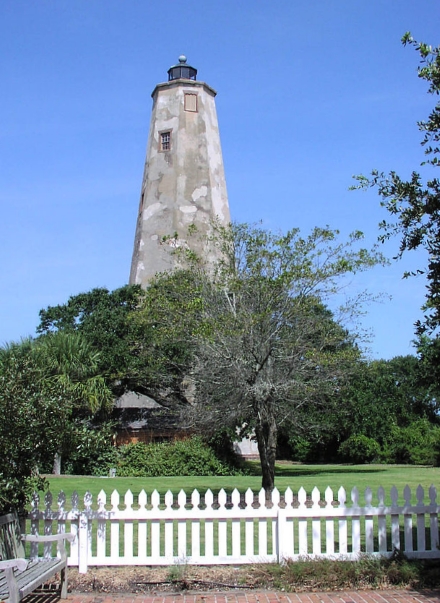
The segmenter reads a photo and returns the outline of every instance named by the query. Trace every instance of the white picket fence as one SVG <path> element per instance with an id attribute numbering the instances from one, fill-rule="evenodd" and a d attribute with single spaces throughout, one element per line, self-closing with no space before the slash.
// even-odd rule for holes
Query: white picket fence
<path id="1" fill-rule="evenodd" d="M 69 565 L 78 567 L 80 572 L 86 572 L 89 566 L 169 565 L 179 563 L 206 565 L 219 564 L 245 564 L 321 557 L 355 559 L 362 554 L 390 556 L 396 548 L 410 558 L 440 558 L 437 493 L 434 486 L 429 487 L 429 502 L 424 503 L 425 491 L 420 485 L 416 490 L 414 503 L 411 499 L 411 490 L 407 485 L 403 493 L 403 504 L 399 504 L 397 488 L 393 487 L 390 493 L 391 505 L 386 504 L 384 488 L 379 488 L 375 506 L 371 489 L 367 488 L 361 503 L 357 487 L 351 491 L 351 504 L 347 504 L 346 491 L 341 486 L 335 498 L 332 489 L 327 488 L 322 499 L 320 491 L 315 487 L 309 497 L 302 487 L 296 497 L 289 487 L 282 495 L 275 488 L 271 500 L 267 501 L 263 490 L 255 494 L 249 489 L 242 495 L 235 489 L 229 497 L 223 489 L 216 496 L 209 490 L 202 496 L 196 489 L 189 496 L 182 490 L 176 497 L 168 491 L 162 499 L 156 490 L 149 496 L 143 490 L 135 500 L 129 490 L 123 497 L 115 490 L 109 498 L 101 491 L 94 506 L 91 494 L 86 492 L 81 509 L 78 494 L 74 494 L 67 511 L 65 494 L 60 493 L 54 510 L 52 494 L 46 494 L 43 506 L 35 495 L 29 518 L 32 533 L 43 534 L 71 531 L 76 537 L 70 546 Z"/>

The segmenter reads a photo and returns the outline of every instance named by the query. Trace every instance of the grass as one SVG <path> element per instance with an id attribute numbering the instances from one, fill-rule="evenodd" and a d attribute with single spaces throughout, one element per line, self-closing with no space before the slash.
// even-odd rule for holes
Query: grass
<path id="1" fill-rule="evenodd" d="M 412 499 L 415 503 L 415 490 L 420 483 L 425 490 L 425 500 L 428 501 L 428 490 L 431 484 L 438 485 L 440 474 L 439 468 L 404 465 L 306 465 L 282 462 L 277 463 L 275 485 L 282 492 L 289 486 L 295 493 L 303 486 L 309 495 L 315 486 L 320 490 L 322 498 L 327 485 L 331 487 L 336 499 L 338 490 L 342 485 L 347 493 L 347 504 L 350 504 L 350 493 L 353 487 L 357 486 L 362 502 L 365 489 L 371 486 L 373 493 L 373 505 L 377 499 L 377 491 L 380 486 L 384 486 L 387 504 L 391 502 L 390 493 L 392 485 L 398 487 L 399 499 L 403 501 L 403 489 L 407 484 L 411 488 Z M 116 489 L 122 496 L 129 488 L 135 496 L 143 489 L 149 494 L 156 489 L 162 494 L 169 490 L 176 494 L 182 489 L 188 493 L 196 489 L 204 493 L 208 488 L 216 493 L 223 488 L 229 493 L 236 487 L 241 493 L 250 488 L 257 492 L 261 487 L 261 478 L 259 472 L 259 463 L 254 462 L 246 464 L 252 474 L 244 476 L 216 477 L 200 477 L 194 476 L 150 478 L 139 478 L 119 477 L 111 478 L 76 476 L 48 476 L 49 486 L 54 498 L 54 504 L 59 491 L 66 493 L 66 506 L 70 508 L 70 499 L 74 491 L 78 492 L 80 499 L 80 506 L 85 493 L 89 491 L 95 503 L 101 489 L 105 491 L 109 500 L 111 493 Z"/>

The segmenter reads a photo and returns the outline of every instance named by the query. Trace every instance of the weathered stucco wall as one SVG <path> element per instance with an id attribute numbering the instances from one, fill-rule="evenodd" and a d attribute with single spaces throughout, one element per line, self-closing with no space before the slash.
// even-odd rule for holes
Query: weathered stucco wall
<path id="1" fill-rule="evenodd" d="M 175 241 L 163 239 L 178 234 L 177 244 L 181 246 L 187 244 L 198 254 L 210 261 L 204 240 L 214 219 L 225 225 L 230 222 L 230 217 L 215 101 L 215 91 L 203 82 L 188 80 L 175 80 L 157 85 L 153 93 L 153 106 L 137 223 L 130 278 L 130 282 L 145 286 L 156 273 L 168 270 L 175 266 L 178 260 L 173 252 Z M 161 149 L 161 134 L 170 132 L 170 149 Z M 194 96 L 185 104 L 185 94 L 197 95 L 196 106 L 194 111 Z M 191 229 L 192 235 L 187 232 L 189 226 L 196 227 Z"/>

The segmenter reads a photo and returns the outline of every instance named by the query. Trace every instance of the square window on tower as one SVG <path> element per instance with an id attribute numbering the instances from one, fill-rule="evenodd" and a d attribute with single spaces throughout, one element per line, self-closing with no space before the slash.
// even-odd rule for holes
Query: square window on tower
<path id="1" fill-rule="evenodd" d="M 193 112 L 197 112 L 197 94 L 188 93 L 184 93 L 184 110 L 186 111 Z"/>
<path id="2" fill-rule="evenodd" d="M 170 150 L 171 148 L 171 133 L 170 131 L 160 132 L 160 151 L 165 152 Z"/>

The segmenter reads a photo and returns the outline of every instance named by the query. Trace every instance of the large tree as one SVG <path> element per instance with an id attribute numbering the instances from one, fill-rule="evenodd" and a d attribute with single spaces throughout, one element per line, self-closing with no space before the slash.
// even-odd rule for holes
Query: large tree
<path id="1" fill-rule="evenodd" d="M 2 459 L 0 471 L 0 515 L 12 509 L 24 509 L 33 491 L 43 487 L 43 481 L 39 478 L 38 469 L 44 464 L 52 461 L 60 445 L 60 436 L 64 431 L 69 415 L 68 408 L 59 402 L 65 395 L 64 387 L 60 384 L 54 385 L 49 389 L 41 387 L 43 376 L 39 367 L 30 355 L 15 349 L 6 354 L 0 350 L 0 436 L 2 451 Z"/>
<path id="2" fill-rule="evenodd" d="M 57 333 L 47 335 L 37 340 L 26 340 L 18 344 L 11 344 L 0 348 L 0 439 L 2 443 L 2 464 L 0 470 L 0 510 L 24 506 L 32 489 L 43 486 L 37 472 L 42 466 L 46 466 L 72 443 L 77 421 L 109 408 L 112 401 L 111 393 L 101 376 L 96 371 L 99 354 L 78 334 Z"/>
<path id="3" fill-rule="evenodd" d="M 40 322 L 36 332 L 43 334 L 60 332 L 67 333 L 79 333 L 99 353 L 98 366 L 101 375 L 105 378 L 115 395 L 120 395 L 128 389 L 145 393 L 145 384 L 148 380 L 148 370 L 144 357 L 141 362 L 139 352 L 144 346 L 145 333 L 139 332 L 134 321 L 129 319 L 130 314 L 139 306 L 145 292 L 138 285 L 128 285 L 111 291 L 105 288 L 96 288 L 90 291 L 71 296 L 65 304 L 50 306 L 40 311 Z"/>
<path id="4" fill-rule="evenodd" d="M 429 386 L 425 385 L 421 362 L 417 357 L 409 355 L 395 357 L 389 360 L 377 360 L 360 363 L 346 393 L 346 403 L 351 412 L 347 420 L 341 422 L 341 435 L 344 439 L 353 435 L 364 435 L 376 440 L 382 445 L 388 438 L 391 425 L 402 428 L 420 419 L 424 418 L 433 423 L 438 423 L 438 404 Z"/>
<path id="5" fill-rule="evenodd" d="M 425 274 L 427 279 L 427 290 L 425 303 L 422 308 L 424 312 L 423 319 L 416 322 L 416 331 L 418 335 L 435 333 L 440 328 L 440 181 L 435 175 L 439 165 L 440 117 L 440 103 L 437 102 L 427 120 L 418 122 L 419 130 L 424 134 L 421 144 L 424 148 L 425 159 L 421 164 L 421 169 L 412 172 L 410 179 L 403 178 L 393 171 L 388 174 L 374 170 L 370 177 L 356 176 L 360 188 L 375 187 L 382 199 L 381 203 L 391 216 L 391 221 L 384 220 L 380 225 L 383 232 L 380 238 L 384 240 L 394 236 L 400 238 L 399 258 L 408 250 L 423 248 L 428 252 L 427 264 L 416 270 L 416 274 Z M 432 47 L 424 43 L 420 43 L 413 39 L 409 32 L 402 37 L 402 44 L 413 46 L 420 55 L 421 63 L 418 69 L 418 77 L 428 82 L 428 93 L 438 97 L 440 90 L 440 47 Z M 414 273 L 404 273 L 408 277 Z"/>
<path id="6" fill-rule="evenodd" d="M 166 341 L 177 349 L 176 358 L 184 361 L 177 384 L 188 402 L 187 420 L 196 428 L 213 431 L 226 426 L 254 432 L 257 439 L 262 469 L 262 486 L 268 493 L 274 488 L 274 472 L 278 429 L 287 420 L 301 430 L 300 418 L 304 408 L 322 408 L 325 412 L 336 399 L 359 353 L 354 336 L 343 327 L 344 318 L 351 317 L 359 307 L 360 298 L 345 303 L 331 313 L 325 305 L 338 295 L 344 276 L 368 268 L 382 259 L 377 253 L 355 248 L 361 237 L 360 233 L 353 234 L 347 243 L 338 243 L 336 231 L 317 228 L 307 237 L 302 237 L 297 229 L 278 235 L 257 227 L 238 225 L 227 229 L 219 228 L 217 237 L 209 243 L 222 247 L 222 260 L 215 267 L 193 262 L 190 270 L 159 276 L 147 292 L 146 305 L 137 315 L 140 322 L 156 333 L 162 348 Z"/>

